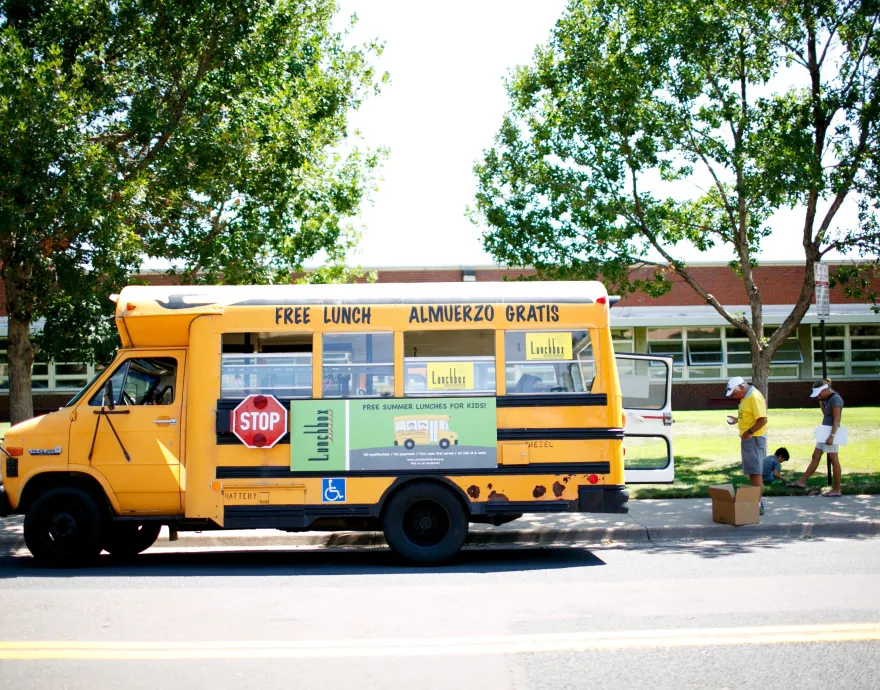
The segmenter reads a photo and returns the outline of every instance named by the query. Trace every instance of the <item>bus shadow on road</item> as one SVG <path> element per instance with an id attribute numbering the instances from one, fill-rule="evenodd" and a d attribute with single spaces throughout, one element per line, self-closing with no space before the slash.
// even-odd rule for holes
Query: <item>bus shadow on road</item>
<path id="1" fill-rule="evenodd" d="M 387 549 L 267 550 L 201 550 L 197 552 L 164 552 L 155 550 L 123 562 L 103 554 L 94 566 L 74 569 L 52 569 L 39 567 L 29 556 L 10 556 L 0 559 L 0 579 L 45 577 L 50 578 L 184 576 L 211 577 L 240 577 L 342 575 L 371 575 L 416 573 L 451 574 L 473 573 L 480 574 L 601 566 L 606 563 L 590 550 L 572 547 L 554 548 L 508 548 L 463 550 L 451 563 L 437 566 L 420 566 L 403 563 Z"/>

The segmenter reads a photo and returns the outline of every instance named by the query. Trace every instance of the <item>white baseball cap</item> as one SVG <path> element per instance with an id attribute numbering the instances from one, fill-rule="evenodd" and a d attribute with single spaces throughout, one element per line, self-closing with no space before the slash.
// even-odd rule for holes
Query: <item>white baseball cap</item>
<path id="1" fill-rule="evenodd" d="M 745 379 L 740 376 L 736 376 L 729 379 L 727 386 L 726 394 L 729 398 L 732 394 L 734 389 L 739 386 L 745 383 Z"/>

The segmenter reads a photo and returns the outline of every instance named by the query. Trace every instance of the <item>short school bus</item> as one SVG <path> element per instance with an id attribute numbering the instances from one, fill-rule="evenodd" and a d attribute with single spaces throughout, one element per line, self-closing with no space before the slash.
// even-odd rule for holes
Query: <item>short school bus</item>
<path id="1" fill-rule="evenodd" d="M 270 528 L 292 531 L 338 529 L 384 531 L 389 547 L 409 561 L 445 561 L 461 548 L 470 522 L 501 524 L 525 514 L 564 511 L 626 513 L 626 482 L 669 482 L 674 477 L 669 433 L 671 360 L 615 351 L 609 322 L 612 297 L 596 282 L 513 283 L 220 287 L 127 287 L 116 298 L 116 322 L 123 345 L 112 363 L 60 410 L 12 427 L 4 438 L 0 514 L 23 513 L 26 545 L 37 559 L 60 566 L 84 562 L 105 550 L 114 555 L 133 555 L 150 547 L 165 524 L 174 538 L 179 530 Z"/>

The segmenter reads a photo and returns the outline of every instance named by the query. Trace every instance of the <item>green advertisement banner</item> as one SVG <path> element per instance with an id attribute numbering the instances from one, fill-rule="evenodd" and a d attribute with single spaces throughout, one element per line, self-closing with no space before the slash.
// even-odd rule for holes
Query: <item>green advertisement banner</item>
<path id="1" fill-rule="evenodd" d="M 497 464 L 497 424 L 494 398 L 449 397 L 416 399 L 312 400 L 292 401 L 290 410 L 291 470 L 321 473 L 344 471 L 371 471 L 417 469 L 453 470 L 495 468 Z"/>

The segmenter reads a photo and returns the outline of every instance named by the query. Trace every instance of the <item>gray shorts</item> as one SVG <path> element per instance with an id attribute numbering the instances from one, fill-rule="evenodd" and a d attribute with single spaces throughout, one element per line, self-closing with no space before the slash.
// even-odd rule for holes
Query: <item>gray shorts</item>
<path id="1" fill-rule="evenodd" d="M 817 442 L 815 447 L 824 453 L 838 453 L 839 449 L 838 445 L 834 444 L 828 445 L 829 444 L 824 444 Z"/>
<path id="2" fill-rule="evenodd" d="M 746 475 L 763 474 L 763 459 L 767 453 L 767 436 L 753 437 L 746 440 L 741 438 L 741 452 L 743 472 Z"/>

